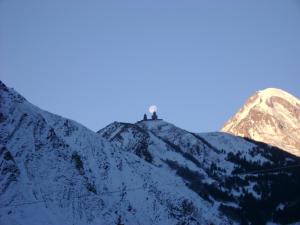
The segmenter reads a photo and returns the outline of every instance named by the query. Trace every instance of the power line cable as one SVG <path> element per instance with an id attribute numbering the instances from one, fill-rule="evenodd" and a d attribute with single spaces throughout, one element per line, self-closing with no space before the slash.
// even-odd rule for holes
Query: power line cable
<path id="1" fill-rule="evenodd" d="M 99 197 L 105 195 L 117 193 L 120 193 L 124 191 L 126 192 L 130 192 L 144 189 L 147 187 L 141 186 L 139 187 L 126 188 L 122 190 L 108 191 L 101 192 L 92 196 L 89 194 L 82 195 L 73 197 L 71 198 L 77 198 L 77 199 L 85 197 Z M 300 167 L 300 164 L 295 164 L 297 165 L 292 165 L 274 168 L 259 170 L 257 170 L 246 172 L 237 173 L 236 175 L 246 175 L 264 173 L 269 173 L 278 171 L 285 169 L 297 168 Z M 24 205 L 37 204 L 45 202 L 45 200 L 36 200 L 38 201 L 24 202 L 4 206 L 0 206 L 0 208 L 15 207 Z M 177 187 L 186 186 L 186 184 L 182 184 L 182 185 L 175 182 L 173 183 L 167 183 L 162 185 L 165 186 L 174 185 Z M 52 195 L 53 194 L 57 192 L 61 192 L 61 190 L 57 190 L 44 195 L 43 196 L 43 197 Z"/>
<path id="2" fill-rule="evenodd" d="M 288 169 L 300 167 L 300 164 L 296 164 L 296 165 L 283 166 L 283 167 L 272 168 L 259 170 L 255 170 L 246 172 L 236 173 L 238 175 L 244 175 L 251 174 L 262 173 L 275 172 L 279 170 Z"/>

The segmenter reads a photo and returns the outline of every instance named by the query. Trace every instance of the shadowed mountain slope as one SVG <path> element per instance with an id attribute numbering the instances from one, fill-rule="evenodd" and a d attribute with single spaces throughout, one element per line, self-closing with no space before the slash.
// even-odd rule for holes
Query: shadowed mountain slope
<path id="1" fill-rule="evenodd" d="M 243 223 L 264 224 L 269 221 L 280 223 L 290 223 L 300 221 L 298 213 L 300 180 L 299 169 L 290 166 L 300 165 L 299 158 L 271 146 L 223 133 L 196 134 L 184 130 L 164 121 L 146 121 L 133 124 L 115 122 L 96 133 L 73 121 L 44 111 L 33 105 L 15 91 L 0 83 L 0 224 L 14 225 L 23 224 L 47 224 L 51 225 L 70 224 L 187 224 L 238 224 Z"/>

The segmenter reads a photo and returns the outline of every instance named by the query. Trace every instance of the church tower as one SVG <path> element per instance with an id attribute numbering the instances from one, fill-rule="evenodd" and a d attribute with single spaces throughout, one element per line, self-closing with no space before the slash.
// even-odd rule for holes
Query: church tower
<path id="1" fill-rule="evenodd" d="M 158 118 L 156 111 L 154 111 L 152 115 L 152 120 L 157 120 Z"/>
<path id="2" fill-rule="evenodd" d="M 143 117 L 144 122 L 145 121 L 148 120 L 146 112 Z"/>

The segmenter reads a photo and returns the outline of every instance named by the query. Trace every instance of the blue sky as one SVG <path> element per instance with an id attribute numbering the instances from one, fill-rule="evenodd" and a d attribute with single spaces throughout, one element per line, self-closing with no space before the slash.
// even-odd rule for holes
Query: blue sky
<path id="1" fill-rule="evenodd" d="M 105 1 L 99 0 L 81 1 L 53 0 L 49 1 L 31 0 L 0 0 L 0 79 L 9 86 L 13 87 L 33 103 L 44 109 L 75 120 L 94 130 L 99 129 L 114 121 L 134 122 L 142 118 L 149 105 L 156 104 L 159 109 L 158 116 L 185 129 L 197 132 L 214 131 L 219 129 L 229 117 L 233 115 L 249 96 L 258 90 L 270 87 L 279 87 L 300 98 L 300 2 L 296 0 L 200 1 L 155 0 L 151 1 Z"/>

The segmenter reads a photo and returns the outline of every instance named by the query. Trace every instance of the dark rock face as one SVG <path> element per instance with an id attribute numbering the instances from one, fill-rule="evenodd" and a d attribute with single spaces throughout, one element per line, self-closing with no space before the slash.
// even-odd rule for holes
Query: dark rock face
<path id="1" fill-rule="evenodd" d="M 281 90 L 277 89 L 271 88 L 256 93 L 248 99 L 243 107 L 226 123 L 222 129 L 223 132 L 225 132 L 259 141 L 262 141 L 285 150 L 300 157 L 300 101 L 295 97 Z"/>

